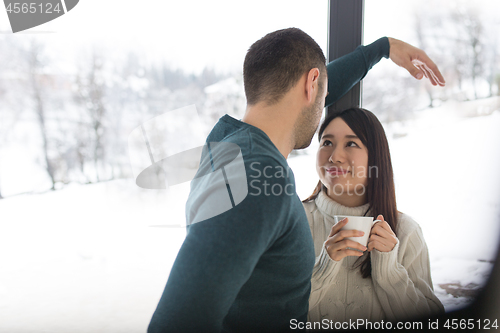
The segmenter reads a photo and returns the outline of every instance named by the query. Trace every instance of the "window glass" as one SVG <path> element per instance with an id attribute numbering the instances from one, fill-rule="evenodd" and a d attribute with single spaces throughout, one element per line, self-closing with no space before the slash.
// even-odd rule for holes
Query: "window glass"
<path id="1" fill-rule="evenodd" d="M 269 32 L 290 27 L 300 28 L 312 36 L 326 53 L 327 35 L 327 1 L 283 1 L 162 1 L 84 0 L 58 19 L 13 35 L 3 3 L 0 7 L 0 196 L 0 305 L 1 311 L 0 332 L 98 332 L 109 326 L 116 332 L 144 332 L 163 290 L 172 264 L 185 236 L 185 204 L 189 190 L 189 181 L 164 189 L 139 188 L 136 184 L 137 173 L 185 146 L 202 139 L 221 115 L 226 113 L 240 118 L 245 109 L 242 76 L 243 57 L 251 44 Z M 199 117 L 177 117 L 175 112 L 194 104 Z M 146 139 L 162 144 L 145 146 Z M 183 114 L 192 115 L 193 108 L 185 108 Z"/>
<path id="2" fill-rule="evenodd" d="M 499 145 L 500 107 L 500 41 L 498 37 L 500 4 L 496 1 L 481 0 L 472 2 L 443 0 L 428 2 L 424 5 L 419 1 L 366 0 L 365 8 L 364 43 L 368 44 L 381 36 L 388 36 L 400 39 L 425 50 L 439 67 L 446 80 L 446 87 L 433 87 L 427 80 L 417 81 L 403 69 L 386 60 L 375 66 L 363 82 L 363 106 L 376 114 L 383 123 L 389 139 L 397 189 L 398 210 L 410 215 L 421 225 L 429 248 L 435 289 L 447 310 L 466 304 L 487 279 L 496 253 L 499 232 L 500 200 L 500 178 L 498 174 L 500 167 Z"/>

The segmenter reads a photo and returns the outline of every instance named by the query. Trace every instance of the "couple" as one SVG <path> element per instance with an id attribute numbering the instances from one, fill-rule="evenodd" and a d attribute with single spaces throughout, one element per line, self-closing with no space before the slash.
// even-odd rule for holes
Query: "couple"
<path id="1" fill-rule="evenodd" d="M 418 225 L 407 216 L 397 211 L 389 152 L 383 128 L 374 115 L 362 109 L 351 109 L 326 119 L 321 127 L 317 166 L 320 182 L 311 197 L 303 205 L 295 191 L 254 191 L 239 201 L 235 190 L 239 180 L 220 163 L 214 163 L 220 158 L 234 159 L 232 150 L 204 151 L 199 169 L 222 170 L 222 185 L 203 181 L 192 182 L 186 210 L 188 228 L 186 237 L 174 263 L 164 291 L 147 332 L 278 332 L 293 329 L 293 323 L 324 319 L 343 320 L 360 318 L 369 319 L 402 319 L 410 316 L 429 315 L 442 310 L 442 306 L 433 294 L 427 249 Z M 311 37 L 299 29 L 291 28 L 272 32 L 253 44 L 248 51 L 244 63 L 244 80 L 247 108 L 243 119 L 239 121 L 226 115 L 221 118 L 207 138 L 207 142 L 238 146 L 248 187 L 258 184 L 276 189 L 289 189 L 295 186 L 293 172 L 273 173 L 268 171 L 288 169 L 287 158 L 293 149 L 308 147 L 319 124 L 324 106 L 332 104 L 366 75 L 369 69 L 383 57 L 389 58 L 419 79 L 425 75 L 435 85 L 443 85 L 443 79 L 437 68 L 424 52 L 398 40 L 384 37 L 328 64 L 321 49 Z M 343 239 L 350 233 L 339 230 L 346 220 L 334 225 L 332 215 L 378 215 L 382 220 L 373 227 L 367 249 Z M 233 207 L 209 218 L 199 217 L 215 202 L 209 198 L 222 191 L 228 191 Z M 356 167 L 378 166 L 379 178 L 354 178 L 348 173 L 339 177 L 332 177 L 333 168 L 342 173 Z M 346 179 L 366 187 L 366 193 L 359 196 L 345 196 L 330 189 Z M 418 69 L 412 64 L 412 60 L 420 61 Z M 346 247 L 358 249 L 366 252 L 354 252 Z"/>

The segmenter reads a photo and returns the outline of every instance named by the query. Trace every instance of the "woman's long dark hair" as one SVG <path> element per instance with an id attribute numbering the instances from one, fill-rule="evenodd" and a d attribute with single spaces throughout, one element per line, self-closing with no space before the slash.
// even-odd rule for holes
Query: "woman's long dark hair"
<path id="1" fill-rule="evenodd" d="M 360 139 L 363 144 L 367 147 L 368 153 L 368 171 L 367 169 L 368 183 L 366 189 L 367 201 L 370 205 L 364 215 L 366 216 L 369 212 L 374 215 L 375 219 L 380 213 L 384 216 L 384 220 L 389 224 L 392 230 L 396 233 L 398 212 L 396 203 L 395 190 L 393 171 L 388 143 L 386 135 L 382 125 L 376 116 L 371 112 L 365 109 L 359 108 L 351 108 L 340 112 L 334 113 L 326 118 L 320 127 L 318 137 L 320 141 L 324 131 L 331 121 L 338 117 L 342 118 L 351 129 Z M 371 263 L 370 254 L 368 253 L 360 264 L 360 268 L 363 278 L 371 277 Z M 313 201 L 321 191 L 327 191 L 326 187 L 319 181 L 311 196 L 310 196 L 302 202 Z"/>

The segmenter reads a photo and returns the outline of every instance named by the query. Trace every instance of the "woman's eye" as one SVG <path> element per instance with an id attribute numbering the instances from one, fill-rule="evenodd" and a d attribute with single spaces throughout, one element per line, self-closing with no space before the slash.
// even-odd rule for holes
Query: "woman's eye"
<path id="1" fill-rule="evenodd" d="M 346 146 L 349 147 L 359 147 L 357 143 L 353 141 L 349 141 Z"/>
<path id="2" fill-rule="evenodd" d="M 332 144 L 330 140 L 325 140 L 322 145 L 323 146 L 330 146 Z"/>

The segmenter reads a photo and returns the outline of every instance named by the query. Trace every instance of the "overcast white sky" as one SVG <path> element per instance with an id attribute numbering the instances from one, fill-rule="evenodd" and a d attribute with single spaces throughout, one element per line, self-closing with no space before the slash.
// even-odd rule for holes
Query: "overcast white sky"
<path id="1" fill-rule="evenodd" d="M 142 53 L 150 59 L 164 59 L 172 65 L 181 67 L 189 71 L 200 71 L 206 66 L 212 66 L 222 70 L 237 70 L 241 68 L 246 51 L 252 43 L 267 33 L 279 29 L 294 26 L 301 28 L 315 38 L 326 51 L 326 43 L 327 1 L 270 1 L 254 0 L 246 2 L 222 0 L 218 1 L 165 1 L 143 0 L 139 1 L 121 0 L 82 0 L 74 9 L 64 16 L 29 31 L 55 31 L 50 34 L 36 34 L 37 38 L 42 38 L 58 46 L 63 45 L 67 48 L 75 48 L 92 43 L 106 47 L 111 51 L 131 49 Z M 0 30 L 7 32 L 10 28 L 5 11 L 0 11 Z"/>
<path id="2" fill-rule="evenodd" d="M 163 60 L 175 67 L 180 67 L 189 72 L 199 72 L 207 65 L 223 71 L 240 71 L 246 51 L 252 43 L 269 32 L 279 29 L 295 26 L 310 34 L 320 45 L 326 53 L 327 43 L 327 0 L 256 0 L 248 1 L 220 0 L 208 1 L 194 0 L 172 1 L 150 0 L 81 0 L 77 6 L 67 14 L 53 21 L 31 29 L 24 34 L 19 33 L 12 36 L 6 12 L 0 9 L 0 38 L 34 38 L 45 40 L 52 50 L 66 57 L 70 57 L 93 44 L 105 48 L 110 56 L 119 57 L 127 50 L 133 50 L 149 60 Z M 368 43 L 384 35 L 395 37 L 412 42 L 412 9 L 423 5 L 423 1 L 409 0 L 365 0 L 365 31 L 364 42 Z M 476 0 L 477 6 L 485 9 L 490 12 L 498 12 L 500 0 Z M 431 10 L 444 1 L 462 2 L 465 0 L 425 0 L 426 9 Z"/>

